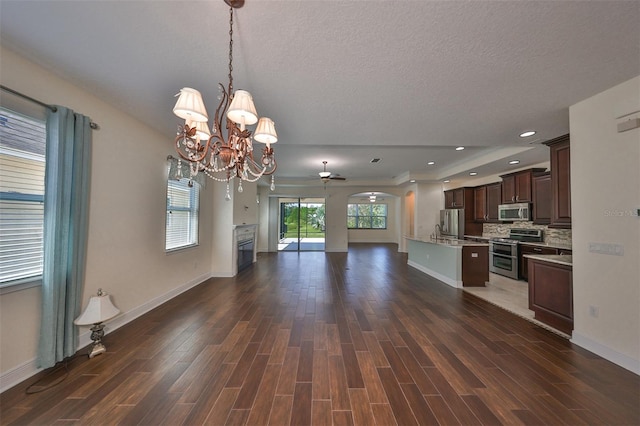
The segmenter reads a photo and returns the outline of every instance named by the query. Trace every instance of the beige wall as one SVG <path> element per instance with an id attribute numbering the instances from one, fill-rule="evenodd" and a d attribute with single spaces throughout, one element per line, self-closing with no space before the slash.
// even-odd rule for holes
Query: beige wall
<path id="1" fill-rule="evenodd" d="M 425 183 L 416 185 L 416 210 L 415 215 L 416 227 L 416 238 L 428 238 L 435 230 L 435 225 L 440 223 L 440 210 L 444 208 L 444 198 L 443 187 L 441 183 Z"/>
<path id="2" fill-rule="evenodd" d="M 570 108 L 571 158 L 574 289 L 574 313 L 575 319 L 574 342 L 640 374 L 640 218 L 636 215 L 640 205 L 640 129 L 617 133 L 617 117 L 640 110 L 640 76 L 581 102 Z M 625 255 L 619 256 L 592 253 L 589 249 L 591 242 L 623 245 Z M 591 305 L 599 310 L 597 317 L 589 314 Z"/>
<path id="3" fill-rule="evenodd" d="M 141 313 L 152 304 L 194 285 L 211 275 L 212 243 L 209 237 L 212 233 L 212 184 L 201 195 L 200 246 L 168 254 L 164 250 L 166 195 L 166 156 L 172 152 L 173 135 L 160 134 L 81 89 L 3 47 L 1 51 L 0 76 L 3 85 L 48 103 L 63 105 L 89 116 L 100 125 L 100 130 L 93 132 L 93 147 L 87 263 L 83 302 L 84 307 L 89 297 L 102 288 L 110 293 L 126 319 Z M 0 295 L 0 374 L 17 371 L 28 372 L 36 355 L 40 315 L 40 288 L 31 289 Z M 171 105 L 175 89 L 167 88 L 167 106 Z M 87 336 L 87 330 L 82 328 L 81 335 Z M 111 322 L 111 328 L 118 323 L 117 319 Z"/>

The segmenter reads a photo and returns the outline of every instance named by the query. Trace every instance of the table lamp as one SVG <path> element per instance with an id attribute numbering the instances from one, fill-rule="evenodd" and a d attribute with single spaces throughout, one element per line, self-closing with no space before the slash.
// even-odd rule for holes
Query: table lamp
<path id="1" fill-rule="evenodd" d="M 74 323 L 81 326 L 94 324 L 91 328 L 91 337 L 93 345 L 89 352 L 89 359 L 106 351 L 105 347 L 101 341 L 104 335 L 104 326 L 103 322 L 110 320 L 120 313 L 119 309 L 114 306 L 108 294 L 100 289 L 98 289 L 97 295 L 91 297 L 86 308 L 79 317 L 74 320 Z"/>

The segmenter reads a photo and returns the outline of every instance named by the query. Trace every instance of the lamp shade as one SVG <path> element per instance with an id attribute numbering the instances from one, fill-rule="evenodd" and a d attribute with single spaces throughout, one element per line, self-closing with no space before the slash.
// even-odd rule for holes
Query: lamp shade
<path id="1" fill-rule="evenodd" d="M 77 325 L 89 325 L 104 322 L 114 317 L 120 313 L 119 309 L 112 304 L 110 297 L 108 294 L 103 293 L 102 295 L 91 297 L 87 306 L 80 316 L 73 321 Z"/>
<path id="2" fill-rule="evenodd" d="M 254 133 L 254 140 L 264 143 L 268 144 L 272 144 L 277 142 L 277 134 L 275 128 L 274 122 L 269 118 L 261 117 L 258 122 L 256 129 Z"/>
<path id="3" fill-rule="evenodd" d="M 181 118 L 189 121 L 190 120 L 196 122 L 204 122 L 208 121 L 208 115 L 200 92 L 191 88 L 185 87 L 180 90 L 178 99 L 173 109 L 174 114 Z"/>
<path id="4" fill-rule="evenodd" d="M 257 112 L 250 93 L 243 90 L 236 90 L 235 92 L 227 113 L 227 118 L 236 123 L 242 123 L 244 117 L 244 124 L 249 125 L 255 124 L 258 120 Z"/>
<path id="5" fill-rule="evenodd" d="M 321 179 L 328 179 L 330 177 L 331 173 L 332 172 L 324 171 L 323 172 L 319 172 L 319 175 Z"/>
<path id="6" fill-rule="evenodd" d="M 200 140 L 207 140 L 210 138 L 211 134 L 207 124 L 207 122 L 197 122 L 195 126 L 196 128 L 196 133 L 198 136 Z"/>

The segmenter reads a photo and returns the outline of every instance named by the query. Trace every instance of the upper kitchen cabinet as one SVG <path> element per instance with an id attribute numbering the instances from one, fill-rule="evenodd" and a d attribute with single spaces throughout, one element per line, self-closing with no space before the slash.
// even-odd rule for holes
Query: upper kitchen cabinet
<path id="1" fill-rule="evenodd" d="M 500 182 L 485 185 L 474 188 L 474 220 L 477 222 L 498 222 L 498 206 L 502 201 L 502 187 Z"/>
<path id="2" fill-rule="evenodd" d="M 551 186 L 552 206 L 550 227 L 561 228 L 571 228 L 571 196 L 570 191 L 571 187 L 570 176 L 570 138 L 568 134 L 545 142 L 545 145 L 549 146 L 550 150 Z"/>
<path id="3" fill-rule="evenodd" d="M 448 209 L 465 208 L 466 203 L 468 208 L 472 208 L 471 201 L 472 193 L 470 188 L 457 188 L 450 190 L 444 191 L 445 201 L 445 208 Z M 467 200 L 469 202 L 467 205 Z"/>
<path id="4" fill-rule="evenodd" d="M 503 204 L 532 202 L 532 182 L 533 174 L 543 172 L 546 170 L 542 168 L 534 168 L 500 176 L 502 179 L 502 202 Z"/>
<path id="5" fill-rule="evenodd" d="M 477 222 L 482 222 L 486 221 L 486 212 L 487 208 L 486 197 L 486 185 L 474 188 L 474 220 Z"/>
<path id="6" fill-rule="evenodd" d="M 547 225 L 551 223 L 552 202 L 552 198 L 551 194 L 552 190 L 551 175 L 549 171 L 544 173 L 533 176 L 532 184 L 533 202 L 533 223 L 536 224 Z"/>

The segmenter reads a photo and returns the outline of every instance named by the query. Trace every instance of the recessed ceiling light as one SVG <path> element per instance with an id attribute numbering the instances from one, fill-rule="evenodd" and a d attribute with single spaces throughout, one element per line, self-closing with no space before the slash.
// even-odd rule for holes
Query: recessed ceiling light
<path id="1" fill-rule="evenodd" d="M 426 164 L 429 165 L 433 165 L 436 163 L 434 161 L 430 161 Z"/>
<path id="2" fill-rule="evenodd" d="M 518 160 L 510 160 L 508 164 L 513 165 L 518 164 L 521 162 Z"/>
<path id="3" fill-rule="evenodd" d="M 445 180 L 442 182 L 447 183 L 451 182 L 449 181 L 451 180 Z"/>
<path id="4" fill-rule="evenodd" d="M 471 176 L 475 176 L 479 173 L 475 172 L 470 172 L 469 175 Z"/>
<path id="5" fill-rule="evenodd" d="M 526 137 L 532 136 L 532 135 L 536 134 L 536 131 L 526 131 L 522 133 L 519 136 L 523 138 Z"/>
<path id="6" fill-rule="evenodd" d="M 459 151 L 463 150 L 466 148 L 462 146 L 458 146 L 460 147 L 456 147 L 456 150 Z"/>
<path id="7" fill-rule="evenodd" d="M 411 179 L 410 182 L 410 183 L 414 183 L 417 181 L 415 179 Z"/>

